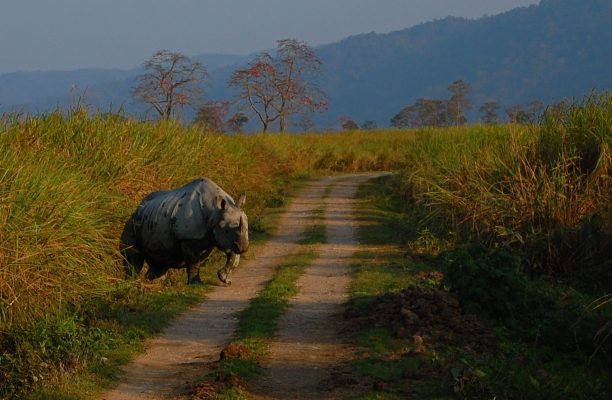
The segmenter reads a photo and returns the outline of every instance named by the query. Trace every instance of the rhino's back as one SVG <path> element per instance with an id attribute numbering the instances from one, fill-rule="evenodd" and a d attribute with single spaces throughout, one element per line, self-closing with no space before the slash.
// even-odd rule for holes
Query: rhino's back
<path id="1" fill-rule="evenodd" d="M 203 239 L 208 234 L 214 223 L 215 216 L 218 212 L 214 204 L 216 195 L 224 196 L 233 203 L 233 199 L 211 180 L 204 178 L 200 178 L 176 189 L 153 192 L 142 201 L 135 214 L 135 219 L 139 227 L 139 234 L 144 250 L 152 252 L 167 249 L 174 249 L 179 241 Z"/>

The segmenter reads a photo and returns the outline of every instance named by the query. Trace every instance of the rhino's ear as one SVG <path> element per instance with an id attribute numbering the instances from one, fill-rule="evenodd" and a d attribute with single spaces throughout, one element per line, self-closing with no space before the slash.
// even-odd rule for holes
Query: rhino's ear
<path id="1" fill-rule="evenodd" d="M 242 193 L 236 204 L 236 205 L 238 208 L 242 208 L 244 206 L 246 199 L 246 193 Z"/>
<path id="2" fill-rule="evenodd" d="M 227 206 L 227 201 L 222 196 L 218 195 L 215 198 L 215 205 L 218 209 L 225 210 Z"/>

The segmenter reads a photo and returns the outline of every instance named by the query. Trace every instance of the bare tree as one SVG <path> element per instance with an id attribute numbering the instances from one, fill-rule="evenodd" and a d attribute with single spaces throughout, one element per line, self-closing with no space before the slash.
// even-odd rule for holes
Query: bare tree
<path id="1" fill-rule="evenodd" d="M 325 95 L 312 80 L 320 71 L 321 62 L 309 45 L 294 39 L 285 39 L 277 41 L 277 61 L 281 75 L 277 83 L 277 88 L 280 95 L 280 101 L 278 109 L 279 115 L 279 128 L 281 132 L 286 130 L 288 119 L 294 114 L 309 115 L 315 111 L 325 111 L 327 107 L 327 100 Z"/>
<path id="2" fill-rule="evenodd" d="M 325 94 L 318 88 L 313 79 L 320 71 L 320 61 L 308 45 L 294 39 L 284 39 L 277 42 L 278 46 L 275 57 L 265 52 L 260 54 L 251 62 L 247 68 L 234 71 L 229 84 L 238 88 L 239 92 L 237 99 L 241 106 L 251 111 L 262 122 L 262 131 L 267 131 L 272 123 L 278 120 L 280 131 L 286 131 L 290 118 L 294 115 L 308 116 L 316 111 L 323 111 L 327 109 L 327 102 Z"/>
<path id="3" fill-rule="evenodd" d="M 189 58 L 178 52 L 173 52 L 166 50 L 160 50 L 151 56 L 143 65 L 146 72 L 138 78 L 138 83 L 133 92 L 134 98 L 149 104 L 155 109 L 162 119 L 169 119 L 175 111 L 176 107 L 196 107 L 201 99 L 203 94 L 202 84 L 207 75 L 205 68 L 200 63 L 191 62 Z"/>

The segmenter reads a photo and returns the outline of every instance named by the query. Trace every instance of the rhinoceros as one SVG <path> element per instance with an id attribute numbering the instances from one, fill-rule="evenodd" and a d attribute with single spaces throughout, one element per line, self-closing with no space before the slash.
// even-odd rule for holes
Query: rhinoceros
<path id="1" fill-rule="evenodd" d="M 186 268 L 188 285 L 202 283 L 199 273 L 200 263 L 208 258 L 215 247 L 225 252 L 228 258 L 224 266 L 218 270 L 217 276 L 224 283 L 231 284 L 230 274 L 239 263 L 240 255 L 247 251 L 249 245 L 247 216 L 242 209 L 247 196 L 243 193 L 237 202 L 210 179 L 199 178 L 177 189 L 154 192 L 146 196 L 126 223 L 120 240 L 120 249 L 128 277 L 140 272 L 146 260 L 148 266 L 147 279 L 154 279 L 162 276 L 171 268 Z"/>

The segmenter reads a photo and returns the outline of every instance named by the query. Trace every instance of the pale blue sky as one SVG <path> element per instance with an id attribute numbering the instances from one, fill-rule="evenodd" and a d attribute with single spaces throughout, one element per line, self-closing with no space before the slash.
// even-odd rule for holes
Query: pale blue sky
<path id="1" fill-rule="evenodd" d="M 0 72 L 61 69 L 66 70 L 90 67 L 106 67 L 129 68 L 139 65 L 154 52 L 163 48 L 191 55 L 206 53 L 246 54 L 273 47 L 277 39 L 292 37 L 303 40 L 314 46 L 337 41 L 350 35 L 374 31 L 382 33 L 409 27 L 419 23 L 451 15 L 472 18 L 495 14 L 520 6 L 536 4 L 539 0 L 0 0 Z"/>

